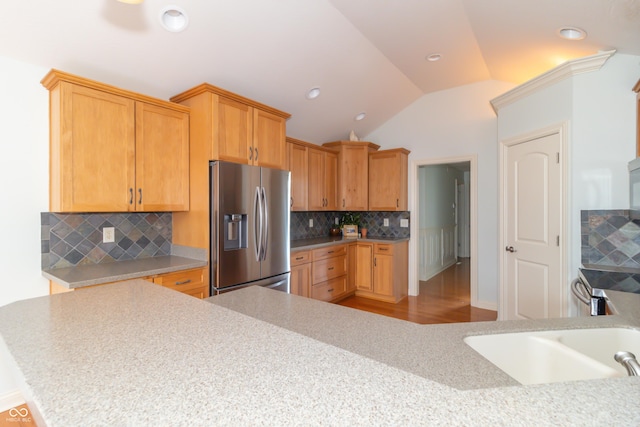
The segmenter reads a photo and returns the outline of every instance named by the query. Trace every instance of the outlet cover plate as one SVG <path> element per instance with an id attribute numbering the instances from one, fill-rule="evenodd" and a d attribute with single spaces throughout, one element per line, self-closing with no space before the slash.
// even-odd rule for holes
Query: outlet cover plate
<path id="1" fill-rule="evenodd" d="M 103 230 L 103 243 L 110 243 L 115 242 L 115 232 L 114 227 L 104 227 Z"/>
<path id="2" fill-rule="evenodd" d="M 400 222 L 400 227 L 405 228 L 409 227 L 409 220 L 407 219 L 401 219 Z"/>

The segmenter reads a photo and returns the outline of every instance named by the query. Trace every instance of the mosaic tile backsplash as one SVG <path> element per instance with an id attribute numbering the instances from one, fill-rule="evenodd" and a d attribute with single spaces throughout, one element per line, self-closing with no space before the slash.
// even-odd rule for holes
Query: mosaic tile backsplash
<path id="1" fill-rule="evenodd" d="M 630 210 L 582 210 L 581 215 L 581 261 L 583 265 L 588 264 L 607 266 L 614 266 L 640 269 L 640 221 L 630 219 Z"/>
<path id="2" fill-rule="evenodd" d="M 41 214 L 41 237 L 42 269 L 59 268 L 81 265 L 102 263 L 167 255 L 171 254 L 172 232 L 172 213 L 118 213 L 88 214 L 60 214 L 45 212 Z M 103 234 L 101 230 L 105 227 L 115 227 L 115 243 L 103 243 Z"/>
<path id="3" fill-rule="evenodd" d="M 335 218 L 341 218 L 344 212 L 291 212 L 290 230 L 291 240 L 328 236 L 331 227 L 334 223 Z M 368 228 L 368 237 L 409 237 L 409 227 L 400 227 L 400 219 L 410 219 L 410 212 L 406 211 L 396 212 L 372 212 L 359 212 L 361 215 L 361 226 Z M 383 223 L 384 218 L 389 218 L 389 226 L 384 228 Z M 313 219 L 314 227 L 309 227 L 309 219 Z"/>

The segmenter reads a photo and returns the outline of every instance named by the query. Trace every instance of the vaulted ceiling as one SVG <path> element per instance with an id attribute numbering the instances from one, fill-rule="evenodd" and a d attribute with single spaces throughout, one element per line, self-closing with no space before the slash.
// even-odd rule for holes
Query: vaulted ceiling
<path id="1" fill-rule="evenodd" d="M 546 71 L 567 60 L 594 54 L 601 50 L 616 49 L 618 53 L 640 55 L 640 0 L 170 0 L 186 12 L 190 21 L 186 30 L 177 33 L 164 30 L 160 24 L 160 10 L 169 3 L 165 0 L 146 0 L 138 6 L 111 0 L 28 0 L 3 2 L 4 19 L 0 31 L 0 55 L 49 68 L 54 68 L 164 99 L 205 81 L 293 114 L 287 125 L 288 135 L 316 143 L 347 138 L 351 130 L 365 136 L 424 94 L 489 79 L 519 84 Z M 566 26 L 583 28 L 589 36 L 579 42 L 560 39 L 556 30 Z M 304 96 L 311 87 L 320 87 L 321 95 L 310 101 Z M 441 60 L 434 62 L 425 60 L 431 54 L 441 54 Z M 353 120 L 359 112 L 366 112 L 365 120 Z"/>

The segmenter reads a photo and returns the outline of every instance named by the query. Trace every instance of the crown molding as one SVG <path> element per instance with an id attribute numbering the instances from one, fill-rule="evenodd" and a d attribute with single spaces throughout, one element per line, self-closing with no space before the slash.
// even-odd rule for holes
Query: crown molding
<path id="1" fill-rule="evenodd" d="M 599 70 L 610 57 L 615 54 L 616 50 L 610 50 L 601 52 L 597 54 L 569 61 L 546 72 L 530 80 L 491 100 L 490 102 L 495 113 L 497 114 L 501 108 L 520 100 L 535 92 L 550 86 L 570 77 L 580 74 Z"/>

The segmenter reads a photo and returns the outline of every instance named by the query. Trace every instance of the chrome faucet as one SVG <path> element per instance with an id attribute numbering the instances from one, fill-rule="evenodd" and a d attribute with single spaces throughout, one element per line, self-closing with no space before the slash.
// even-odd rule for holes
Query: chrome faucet
<path id="1" fill-rule="evenodd" d="M 627 371 L 629 376 L 640 376 L 640 364 L 633 353 L 625 351 L 619 351 L 614 355 L 614 359 L 625 367 Z"/>

